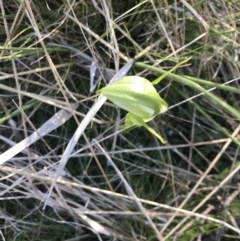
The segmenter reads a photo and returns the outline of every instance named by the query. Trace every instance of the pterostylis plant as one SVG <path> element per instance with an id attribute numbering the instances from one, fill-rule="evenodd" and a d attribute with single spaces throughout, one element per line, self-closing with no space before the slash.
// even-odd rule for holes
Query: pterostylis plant
<path id="1" fill-rule="evenodd" d="M 129 112 L 128 113 L 125 118 L 125 124 L 121 126 L 121 129 L 126 129 L 134 127 L 139 127 L 143 126 L 163 143 L 167 142 L 153 129 L 145 123 L 151 120 L 156 116 L 167 111 L 168 105 L 160 96 L 153 85 L 157 84 L 170 73 L 181 65 L 189 60 L 189 58 L 179 63 L 170 70 L 152 82 L 142 77 L 136 76 L 127 76 L 114 83 L 100 89 L 96 93 L 101 93 L 116 105 L 125 110 Z"/>

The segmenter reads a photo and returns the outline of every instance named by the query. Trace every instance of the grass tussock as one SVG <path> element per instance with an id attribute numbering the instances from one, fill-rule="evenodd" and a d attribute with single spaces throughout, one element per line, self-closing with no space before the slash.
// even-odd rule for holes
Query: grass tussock
<path id="1" fill-rule="evenodd" d="M 87 1 L 54 0 L 24 1 L 0 1 L 0 194 L 1 198 L 0 235 L 2 240 L 136 240 L 240 240 L 239 221 L 239 149 L 240 145 L 239 130 L 240 111 L 239 94 L 239 20 L 240 4 L 238 0 L 220 1 L 122 1 L 91 0 Z M 155 87 L 169 106 L 169 111 L 153 119 L 149 125 L 168 141 L 164 146 L 144 128 L 138 128 L 126 133 L 118 130 L 126 113 L 109 102 L 102 103 L 97 112 L 89 118 L 85 127 L 76 135 L 90 109 L 98 103 L 95 91 L 109 83 L 113 76 L 132 58 L 136 58 L 127 74 L 141 76 L 153 81 L 182 61 L 190 59 L 165 78 Z"/>

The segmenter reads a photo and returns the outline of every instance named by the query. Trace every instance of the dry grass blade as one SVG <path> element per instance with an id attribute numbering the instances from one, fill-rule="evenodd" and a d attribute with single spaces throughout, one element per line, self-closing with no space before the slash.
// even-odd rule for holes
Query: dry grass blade
<path id="1" fill-rule="evenodd" d="M 0 162 L 1 166 L 3 164 L 22 151 L 34 143 L 38 140 L 57 128 L 65 123 L 68 119 L 72 117 L 72 111 L 76 109 L 78 106 L 78 104 L 71 104 L 72 110 L 67 111 L 65 110 L 61 110 L 55 114 L 39 128 L 33 133 L 28 137 L 12 147 L 5 152 L 0 155 Z"/>
<path id="2" fill-rule="evenodd" d="M 107 99 L 107 98 L 102 95 L 101 94 L 95 103 L 86 115 L 79 126 L 78 127 L 70 141 L 66 149 L 63 154 L 62 158 L 61 159 L 51 186 L 49 190 L 49 192 L 45 200 L 45 204 L 44 208 L 45 208 L 54 186 L 55 186 L 57 178 L 60 176 L 74 148 L 80 137 L 84 132 L 86 128 L 91 122 L 93 118 L 97 112 L 102 106 Z M 125 76 L 126 74 L 132 66 L 134 62 L 134 60 L 132 59 L 120 69 L 111 80 L 110 83 L 112 83 Z"/>

